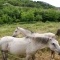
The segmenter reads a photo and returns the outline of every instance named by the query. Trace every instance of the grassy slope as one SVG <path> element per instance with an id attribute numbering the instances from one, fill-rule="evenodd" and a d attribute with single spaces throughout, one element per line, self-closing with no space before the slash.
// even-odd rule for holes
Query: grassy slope
<path id="1" fill-rule="evenodd" d="M 44 23 L 40 22 L 35 22 L 37 23 L 19 23 L 21 24 L 17 23 L 13 24 L 8 24 L 0 25 L 0 37 L 8 35 L 12 35 L 13 31 L 17 28 L 16 27 L 20 26 L 20 27 L 28 29 L 34 32 L 40 32 L 38 33 L 47 32 L 51 32 L 56 33 L 56 31 L 60 26 L 60 21 L 59 23 L 57 22 L 48 22 Z"/>
<path id="2" fill-rule="evenodd" d="M 19 26 L 30 30 L 34 32 L 44 33 L 45 32 L 51 32 L 56 33 L 57 29 L 60 28 L 60 21 L 59 23 L 57 22 L 47 22 L 45 23 L 39 22 L 35 23 L 31 23 L 27 24 L 29 23 L 25 24 L 27 23 L 21 24 L 17 23 L 9 25 L 9 24 L 0 25 L 0 37 L 11 35 L 12 35 L 13 32 L 16 28 L 17 27 Z M 44 51 L 39 51 L 36 55 L 36 60 L 49 60 L 50 56 L 50 51 L 46 52 L 48 49 L 44 50 L 46 51 L 42 50 Z M 16 60 L 14 59 L 19 60 L 18 58 L 14 58 L 15 56 L 12 58 L 11 59 L 12 56 L 11 55 L 9 56 L 10 60 Z M 55 58 L 56 60 L 60 60 L 59 56 L 57 54 Z M 57 38 L 60 44 L 60 37 L 57 37 Z"/>

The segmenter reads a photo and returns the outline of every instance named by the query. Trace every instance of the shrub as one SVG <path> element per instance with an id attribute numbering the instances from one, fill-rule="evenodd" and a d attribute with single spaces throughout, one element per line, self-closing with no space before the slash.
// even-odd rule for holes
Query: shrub
<path id="1" fill-rule="evenodd" d="M 32 11 L 27 11 L 29 12 L 22 12 L 21 17 L 22 21 L 29 22 L 33 21 L 34 19 L 34 15 Z"/>
<path id="2" fill-rule="evenodd" d="M 43 22 L 48 21 L 57 21 L 58 17 L 58 13 L 54 10 L 46 10 L 48 11 L 43 11 L 42 18 L 44 19 L 42 20 Z"/>
<path id="3" fill-rule="evenodd" d="M 16 23 L 16 22 L 33 22 L 33 21 L 36 21 L 37 22 L 38 21 L 46 22 L 46 21 L 54 21 L 55 22 L 55 21 L 60 21 L 60 12 L 57 10 L 56 9 L 43 9 L 42 7 L 39 8 L 39 6 L 38 6 L 38 8 L 36 8 L 37 6 L 36 7 L 34 7 L 36 5 L 36 1 L 34 5 L 33 2 L 29 2 L 28 4 L 27 2 L 22 2 L 22 5 L 24 5 L 26 3 L 26 5 L 23 7 L 20 6 L 20 3 L 18 1 L 16 2 L 16 0 L 13 0 L 13 1 L 12 0 L 8 0 L 9 3 L 7 5 L 3 5 L 3 3 L 5 3 L 6 1 L 4 0 L 5 2 L 2 2 L 0 6 L 3 8 L 0 8 L 0 24 L 9 23 L 10 24 L 10 23 Z M 19 6 L 16 5 L 18 2 L 19 4 L 18 4 Z M 39 2 L 38 2 L 38 5 L 39 5 Z M 26 6 L 26 5 L 29 5 L 29 6 Z M 16 2 L 15 4 L 14 2 Z M 31 5 L 30 3 L 32 3 Z M 32 7 L 34 7 L 33 9 Z M 13 1 L 15 1 L 13 2 Z M 33 6 L 31 7 L 31 6 Z M 2 1 L 2 0 L 1 0 Z M 19 1 L 20 1 L 20 0 Z M 25 7 L 26 6 L 26 7 Z"/>

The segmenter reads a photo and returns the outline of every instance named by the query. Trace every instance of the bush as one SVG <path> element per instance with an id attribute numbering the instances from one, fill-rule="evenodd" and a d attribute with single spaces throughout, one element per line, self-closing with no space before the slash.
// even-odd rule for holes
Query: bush
<path id="1" fill-rule="evenodd" d="M 60 22 L 60 11 L 56 13 L 58 13 L 58 14 L 57 17 L 58 15 L 57 21 Z"/>
<path id="2" fill-rule="evenodd" d="M 32 11 L 27 11 L 29 12 L 22 12 L 21 16 L 21 20 L 25 22 L 30 22 L 34 20 L 34 15 Z"/>
<path id="3" fill-rule="evenodd" d="M 43 11 L 42 18 L 44 19 L 42 20 L 43 22 L 48 21 L 57 21 L 58 17 L 58 12 L 57 14 L 56 10 L 46 10 L 48 11 Z"/>
<path id="4" fill-rule="evenodd" d="M 12 1 L 12 0 L 11 1 L 9 0 L 9 1 L 11 4 L 4 5 L 3 4 L 4 2 L 1 4 L 4 6 L 0 6 L 3 8 L 0 8 L 0 24 L 5 24 L 6 23 L 10 24 L 10 23 L 23 22 L 30 22 L 37 21 L 35 22 L 40 21 L 44 22 L 49 21 L 55 21 L 53 22 L 58 21 L 60 22 L 60 12 L 58 10 L 54 9 L 49 9 L 37 8 L 33 7 L 35 8 L 29 7 L 24 7 L 13 5 L 15 6 L 11 5 L 12 4 L 14 4 Z M 31 7 L 33 5 L 34 7 L 34 4 L 31 4 Z M 17 2 L 15 1 L 17 0 L 13 0 L 15 2 L 16 2 L 17 5 Z M 28 5 L 26 1 L 25 3 Z M 21 0 L 19 0 L 19 1 L 20 1 Z M 30 3 L 31 3 L 31 2 L 30 1 Z M 36 3 L 36 2 L 35 1 L 35 3 Z"/>

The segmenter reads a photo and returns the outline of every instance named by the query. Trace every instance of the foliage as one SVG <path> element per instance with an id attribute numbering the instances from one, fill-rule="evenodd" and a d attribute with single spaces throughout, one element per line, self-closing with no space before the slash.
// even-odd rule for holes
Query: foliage
<path id="1" fill-rule="evenodd" d="M 57 20 L 58 18 L 58 12 L 55 10 L 49 9 L 51 10 L 44 11 L 42 15 L 43 19 L 42 21 L 45 21 L 43 22 L 48 21 L 59 21 Z M 60 12 L 59 11 L 59 13 L 60 13 Z"/>
<path id="2" fill-rule="evenodd" d="M 49 21 L 60 21 L 60 11 L 59 11 L 56 9 L 54 9 L 56 8 L 46 3 L 37 1 L 38 2 L 33 2 L 30 0 L 17 0 L 19 1 L 15 0 L 0 0 L 0 24 L 2 24 L 7 23 L 7 24 L 19 22 L 32 22 L 37 21 L 35 22 L 40 21 L 44 22 Z"/>

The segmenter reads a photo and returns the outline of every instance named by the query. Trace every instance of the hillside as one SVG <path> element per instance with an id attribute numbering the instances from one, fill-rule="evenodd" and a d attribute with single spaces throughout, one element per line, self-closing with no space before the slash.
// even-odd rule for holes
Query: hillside
<path id="1" fill-rule="evenodd" d="M 27 22 L 25 23 L 30 22 L 28 23 L 32 22 L 43 21 L 41 22 L 51 21 L 55 21 L 53 22 L 57 21 L 60 21 L 60 11 L 57 11 L 54 6 L 51 5 L 47 3 L 43 2 L 38 2 L 40 1 L 35 2 L 28 0 L 17 0 L 19 1 L 15 0 L 0 0 L 0 24 L 4 24 L 7 23 L 8 24 L 20 22 Z"/>
<path id="2" fill-rule="evenodd" d="M 25 7 L 30 7 L 43 8 L 53 8 L 55 7 L 47 3 L 38 1 L 37 2 L 33 1 L 35 2 L 31 1 L 20 0 L 16 1 L 18 0 L 0 0 L 0 6 L 10 4 L 14 6 Z"/>

